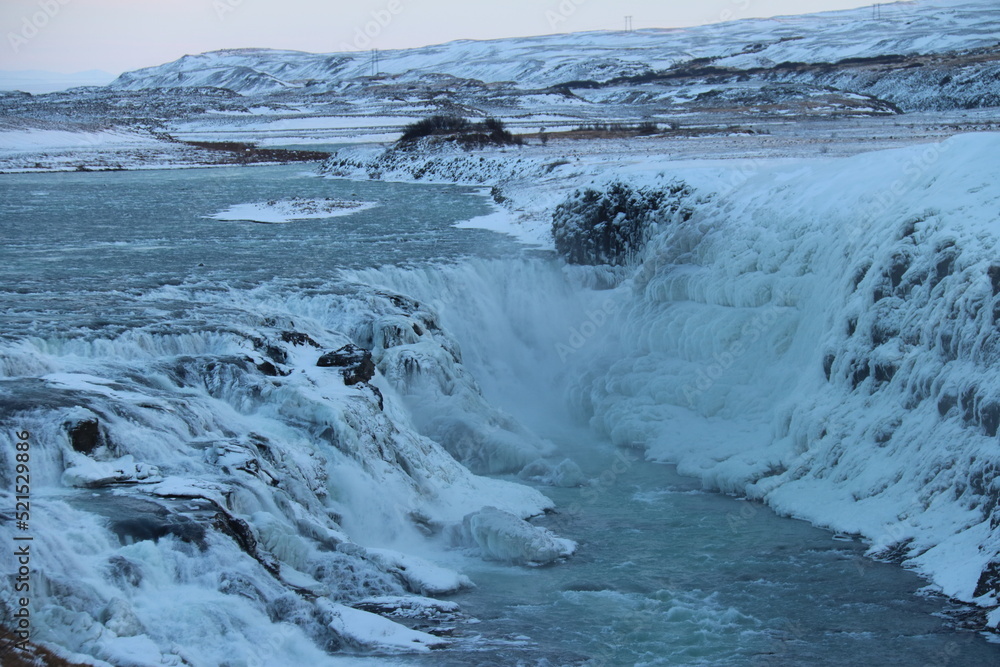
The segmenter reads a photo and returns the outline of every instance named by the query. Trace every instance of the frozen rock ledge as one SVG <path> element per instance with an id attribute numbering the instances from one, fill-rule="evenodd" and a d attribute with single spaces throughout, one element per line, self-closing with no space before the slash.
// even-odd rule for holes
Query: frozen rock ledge
<path id="1" fill-rule="evenodd" d="M 508 563 L 534 566 L 545 565 L 570 556 L 575 552 L 577 545 L 574 541 L 558 537 L 547 529 L 535 526 L 511 513 L 492 507 L 487 507 L 465 516 L 461 525 L 454 527 L 453 542 L 462 546 L 478 548 L 485 558 Z"/>

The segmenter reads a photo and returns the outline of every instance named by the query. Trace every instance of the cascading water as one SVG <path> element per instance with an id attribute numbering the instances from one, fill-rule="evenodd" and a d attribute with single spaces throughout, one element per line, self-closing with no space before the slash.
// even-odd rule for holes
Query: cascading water
<path id="1" fill-rule="evenodd" d="M 863 559 L 864 546 L 701 487 L 746 494 L 841 530 L 878 536 L 889 514 L 915 541 L 936 539 L 933 511 L 909 511 L 926 486 L 886 503 L 887 490 L 861 492 L 877 474 L 925 474 L 902 464 L 919 410 L 905 402 L 923 391 L 912 359 L 951 354 L 938 377 L 986 377 L 990 249 L 975 225 L 963 231 L 929 188 L 954 169 L 953 184 L 975 182 L 976 159 L 966 168 L 949 161 L 925 173 L 926 200 L 881 208 L 899 227 L 855 224 L 880 193 L 864 187 L 900 160 L 891 154 L 845 176 L 841 164 L 766 173 L 656 231 L 637 270 L 570 267 L 545 254 L 521 252 L 496 235 L 449 226 L 486 208 L 462 191 L 393 184 L 335 183 L 278 170 L 243 173 L 208 195 L 179 173 L 168 178 L 192 197 L 169 227 L 132 222 L 133 236 L 61 241 L 58 230 L 18 247 L 21 263 L 6 266 L 8 281 L 45 261 L 48 275 L 8 290 L 0 384 L 4 405 L 3 493 L 9 493 L 13 436 L 31 431 L 37 640 L 117 665 L 338 664 L 331 654 L 447 649 L 404 661 L 443 664 L 804 664 L 834 653 L 858 662 L 886 650 L 905 664 L 937 654 L 985 665 L 997 654 L 973 634 L 959 635 L 930 614 L 948 603 L 912 597 L 920 581 L 902 570 Z M 202 217 L 248 200 L 265 174 L 285 177 L 274 187 L 382 203 L 334 223 L 297 223 L 274 228 L 207 221 Z M 989 401 L 956 385 L 956 398 L 932 428 L 976 444 L 989 440 Z M 366 381 L 346 385 L 347 369 L 316 366 L 321 356 L 350 344 L 368 349 L 377 371 Z M 136 221 L 158 185 L 150 175 L 69 175 L 67 197 L 89 177 L 139 191 L 124 219 Z M 957 541 L 982 537 L 983 512 L 960 498 L 945 505 L 969 512 L 971 530 L 955 533 Z M 892 308 L 898 331 L 878 335 L 867 300 Z M 947 466 L 925 436 L 917 450 L 946 477 L 966 474 Z M 401 196 L 422 197 L 429 219 L 392 206 Z M 946 592 L 969 598 L 979 576 L 969 570 Z M 676 464 L 699 483 L 640 460 L 643 453 Z M 54 224 L 41 202 L 18 204 L 40 224 Z M 856 192 L 853 207 L 818 206 L 844 190 Z M 4 507 L 2 561 L 9 564 L 12 525 Z M 989 190 L 971 188 L 976 210 L 987 210 Z M 156 275 L 138 275 L 148 255 L 160 258 Z M 557 506 L 557 513 L 527 523 L 519 519 Z M 930 381 L 938 405 L 952 390 Z M 942 305 L 968 303 L 962 320 Z M 844 513 L 847 493 L 864 513 Z M 865 453 L 877 471 L 851 462 Z M 969 477 L 967 499 L 983 496 Z M 933 334 L 909 333 L 918 320 Z M 457 605 L 424 597 L 453 595 Z"/>

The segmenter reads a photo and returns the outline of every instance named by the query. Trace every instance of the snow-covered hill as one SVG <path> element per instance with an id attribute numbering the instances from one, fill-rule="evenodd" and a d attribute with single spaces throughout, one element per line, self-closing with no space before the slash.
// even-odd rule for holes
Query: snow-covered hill
<path id="1" fill-rule="evenodd" d="M 486 41 L 459 41 L 416 49 L 381 52 L 380 67 L 383 74 L 412 81 L 430 73 L 488 82 L 515 82 L 522 87 L 543 88 L 573 81 L 600 81 L 655 72 L 698 59 L 710 59 L 715 66 L 742 69 L 769 67 L 783 62 L 834 63 L 842 60 L 892 55 L 927 54 L 996 46 L 1000 32 L 1000 8 L 991 0 L 919 0 L 884 5 L 880 18 L 874 18 L 870 8 L 773 19 L 753 19 L 692 28 L 644 30 L 630 33 L 596 32 Z M 220 86 L 245 94 L 270 93 L 293 89 L 336 90 L 348 81 L 372 74 L 369 53 L 316 54 L 262 49 L 240 49 L 186 56 L 172 63 L 122 74 L 111 86 L 131 90 L 162 87 Z"/>

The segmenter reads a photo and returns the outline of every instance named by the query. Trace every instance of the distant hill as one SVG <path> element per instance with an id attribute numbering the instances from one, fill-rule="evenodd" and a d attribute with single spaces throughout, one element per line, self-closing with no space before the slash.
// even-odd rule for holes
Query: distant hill
<path id="1" fill-rule="evenodd" d="M 117 77 L 113 74 L 99 70 L 91 70 L 67 74 L 40 70 L 21 70 L 19 71 L 0 71 L 0 90 L 8 91 L 17 90 L 34 94 L 40 94 L 54 92 L 81 86 L 103 86 L 109 84 Z"/>
<path id="2" fill-rule="evenodd" d="M 1000 39 L 1000 13 L 994 0 L 917 0 L 883 5 L 877 15 L 869 8 L 768 19 L 750 19 L 683 29 L 653 29 L 630 32 L 595 32 L 483 41 L 462 40 L 441 45 L 380 53 L 379 71 L 400 83 L 440 76 L 490 83 L 515 82 L 522 87 L 544 88 L 582 81 L 605 82 L 625 77 L 650 76 L 685 64 L 739 71 L 767 69 L 790 63 L 829 64 L 891 56 L 907 57 L 994 47 Z M 185 56 L 168 64 L 123 73 L 111 86 L 121 89 L 220 87 L 248 96 L 301 90 L 311 94 L 342 91 L 346 82 L 367 79 L 372 72 L 371 55 L 366 52 L 318 54 L 264 49 L 232 49 Z"/>

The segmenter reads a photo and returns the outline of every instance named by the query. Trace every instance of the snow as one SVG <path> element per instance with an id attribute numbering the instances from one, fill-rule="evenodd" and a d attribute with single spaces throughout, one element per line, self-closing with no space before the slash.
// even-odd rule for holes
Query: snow
<path id="1" fill-rule="evenodd" d="M 515 215 L 508 211 L 499 208 L 492 213 L 456 223 L 454 227 L 466 229 L 483 229 L 509 235 L 528 245 L 547 247 L 551 244 L 548 229 L 541 227 L 527 229 L 519 223 Z"/>
<path id="2" fill-rule="evenodd" d="M 322 200 L 300 199 L 241 204 L 234 205 L 225 210 L 212 215 L 211 218 L 223 221 L 241 221 L 276 224 L 313 219 L 325 219 L 350 215 L 374 208 L 377 204 L 373 203 L 331 199 L 327 198 Z"/>
<path id="3" fill-rule="evenodd" d="M 384 570 L 396 573 L 407 582 L 408 588 L 425 596 L 448 595 L 473 586 L 472 581 L 467 577 L 414 556 L 387 549 L 368 548 L 367 552 Z"/>
<path id="4" fill-rule="evenodd" d="M 356 607 L 367 607 L 379 609 L 380 615 L 404 618 L 452 618 L 459 612 L 460 606 L 455 602 L 415 596 L 379 596 L 362 599 L 354 603 Z"/>
<path id="5" fill-rule="evenodd" d="M 342 605 L 330 603 L 322 600 L 318 604 L 328 618 L 329 626 L 341 637 L 362 647 L 405 652 L 424 652 L 447 645 L 447 641 L 422 632 L 412 630 L 381 616 Z"/>
<path id="6" fill-rule="evenodd" d="M 989 183 L 997 168 L 1000 135 L 955 136 L 942 144 L 788 165 L 762 165 L 746 182 L 701 207 L 689 224 L 663 230 L 651 244 L 634 282 L 625 288 L 622 333 L 605 376 L 589 386 L 595 424 L 621 445 L 642 445 L 652 459 L 677 463 L 680 472 L 701 477 L 710 487 L 763 499 L 779 511 L 843 532 L 860 533 L 873 542 L 873 552 L 911 540 L 911 564 L 949 594 L 968 601 L 998 539 L 985 520 L 994 509 L 973 493 L 955 495 L 994 457 L 995 433 L 953 411 L 942 413 L 938 406 L 944 396 L 973 388 L 984 405 L 998 393 L 989 368 L 992 353 L 972 349 L 951 360 L 937 337 L 946 334 L 968 341 L 989 335 L 975 310 L 955 321 L 950 313 L 959 304 L 992 299 L 986 278 L 996 245 L 997 192 Z M 907 290 L 885 299 L 877 295 L 896 257 L 908 257 L 903 279 Z M 959 258 L 953 270 L 936 269 L 950 243 Z M 898 332 L 889 343 L 874 342 L 880 326 Z M 891 379 L 875 376 L 875 364 L 892 365 Z M 824 375 L 824 357 L 834 355 L 829 381 Z M 851 381 L 860 366 L 873 377 Z M 675 166 L 670 173 L 683 178 L 686 170 Z"/>
<path id="7" fill-rule="evenodd" d="M 4 348 L 3 373 L 16 384 L 26 372 L 55 403 L 25 412 L 19 423 L 41 445 L 32 455 L 33 492 L 52 494 L 31 517 L 40 550 L 35 565 L 79 602 L 69 609 L 58 596 L 50 598 L 38 626 L 52 629 L 38 639 L 115 664 L 183 659 L 197 666 L 252 659 L 251 646 L 265 664 L 341 664 L 318 649 L 339 634 L 363 650 L 422 651 L 443 641 L 344 607 L 332 607 L 323 632 L 307 622 L 318 609 L 300 594 L 327 595 L 338 605 L 375 597 L 403 597 L 410 591 L 443 595 L 473 585 L 467 577 L 434 562 L 441 554 L 415 525 L 415 517 L 433 527 L 456 522 L 472 509 L 494 504 L 518 516 L 538 515 L 554 503 L 534 489 L 502 480 L 476 477 L 415 428 L 391 379 L 379 372 L 373 380 L 386 398 L 383 411 L 369 386 L 346 386 L 339 372 L 315 365 L 324 350 L 338 349 L 377 314 L 385 322 L 378 339 L 383 353 L 407 343 L 389 331 L 423 329 L 420 344 L 427 354 L 450 359 L 452 378 L 468 402 L 462 414 L 476 429 L 499 418 L 449 351 L 454 342 L 427 322 L 429 311 L 409 312 L 393 293 L 340 281 L 338 290 L 291 294 L 279 284 L 248 291 L 212 290 L 198 297 L 216 303 L 203 312 L 215 319 L 195 329 L 133 330 L 94 339 L 33 337 Z M 71 450 L 64 423 L 97 417 L 108 441 L 89 456 Z M 269 379 L 256 369 L 264 339 L 283 352 L 288 375 Z M 123 532 L 121 541 L 89 503 L 113 504 Z M 152 299 L 191 300 L 190 292 L 164 285 Z M 281 331 L 294 327 L 321 346 L 282 340 Z M 102 625 L 105 618 L 119 629 L 132 627 L 137 636 L 119 637 Z M 110 599 L 124 594 L 130 605 L 105 614 Z M 275 622 L 263 605 L 289 613 L 288 623 Z M 275 322 L 262 326 L 260 311 L 275 312 Z M 14 451 L 9 439 L 0 451 Z"/>
<path id="8" fill-rule="evenodd" d="M 156 466 L 150 466 L 135 461 L 131 455 L 124 456 L 114 461 L 106 462 L 98 462 L 81 455 L 75 457 L 75 465 L 68 466 L 63 474 L 63 481 L 67 486 L 90 487 L 96 487 L 124 483 L 149 483 L 163 481 Z"/>
<path id="9" fill-rule="evenodd" d="M 85 149 L 97 147 L 147 147 L 160 144 L 151 137 L 119 130 L 113 131 L 76 131 L 57 129 L 40 129 L 36 128 L 20 129 L 9 129 L 0 127 L 0 154 L 8 152 L 31 152 L 45 150 Z"/>
<path id="10" fill-rule="evenodd" d="M 37 564 L 67 594 L 41 611 L 39 627 L 67 649 L 121 665 L 141 659 L 164 664 L 364 664 L 365 658 L 330 659 L 318 647 L 341 639 L 359 651 L 424 652 L 445 641 L 353 606 L 370 606 L 407 619 L 459 613 L 455 604 L 409 595 L 447 595 L 475 585 L 467 576 L 435 562 L 435 543 L 424 534 L 442 528 L 460 550 L 439 559 L 452 565 L 469 552 L 504 564 L 543 565 L 571 557 L 578 545 L 526 520 L 555 507 L 542 493 L 507 479 L 588 490 L 581 469 L 489 400 L 503 387 L 516 387 L 524 404 L 564 386 L 573 409 L 615 444 L 677 466 L 712 489 L 761 500 L 782 513 L 867 539 L 874 557 L 896 548 L 943 593 L 989 606 L 997 593 L 975 597 L 981 574 L 1000 554 L 995 476 L 999 385 L 995 377 L 1000 134 L 943 137 L 958 130 L 899 129 L 875 123 L 822 125 L 835 152 L 818 158 L 819 130 L 773 124 L 774 135 L 574 142 L 466 152 L 444 148 L 399 155 L 371 145 L 346 149 L 325 167 L 328 175 L 497 186 L 494 212 L 456 225 L 500 232 L 550 250 L 552 210 L 579 188 L 605 189 L 614 180 L 652 189 L 681 178 L 700 196 L 692 219 L 660 223 L 637 263 L 620 269 L 563 267 L 528 260 L 342 272 L 337 289 L 303 294 L 263 285 L 251 295 L 216 285 L 199 297 L 227 314 L 198 331 L 128 331 L 109 338 L 25 338 L 2 350 L 5 378 L 36 381 L 55 406 L 23 412 L 23 426 L 52 446 L 33 455 L 33 480 L 52 493 L 32 519 L 41 547 Z M 568 80 L 640 74 L 700 56 L 720 66 L 744 68 L 791 60 L 819 62 L 892 53 L 930 53 L 994 45 L 998 18 L 993 2 L 922 1 L 883 7 L 901 21 L 872 23 L 869 8 L 800 18 L 744 21 L 687 30 L 562 35 L 497 42 L 463 42 L 383 55 L 385 68 L 402 83 L 448 75 L 543 86 Z M 368 68 L 367 58 L 241 49 L 186 57 L 176 63 L 122 76 L 116 86 L 131 89 L 162 85 L 226 85 L 247 95 L 296 89 L 310 79 L 332 89 Z M 100 518 L 76 505 L 99 491 L 124 501 L 208 500 L 244 532 L 238 540 L 211 527 L 198 550 L 174 535 L 122 545 Z M 173 126 L 197 134 L 244 132 L 267 143 L 309 133 L 377 139 L 411 115 L 292 117 L 251 104 L 251 113 Z M 3 128 L 0 152 L 9 155 L 65 150 L 73 161 L 90 150 L 163 148 L 151 137 L 121 131 Z M 213 218 L 278 223 L 346 215 L 370 208 L 365 202 L 291 200 L 236 204 Z M 346 387 L 339 373 L 316 367 L 317 356 L 351 340 L 370 348 L 378 370 L 370 386 Z M 61 424 L 80 415 L 86 404 L 117 444 L 87 456 L 71 450 Z M 281 343 L 276 324 L 261 324 L 263 311 L 316 338 L 321 348 Z M 562 98 L 539 94 L 516 110 L 522 123 L 573 122 L 566 116 L 527 108 Z M 568 106 L 628 105 L 628 90 L 583 91 Z M 280 348 L 288 375 L 267 378 L 253 369 L 265 359 L 260 342 Z M 722 90 L 706 85 L 649 93 L 667 100 Z M 449 330 L 484 341 L 479 351 L 461 350 Z M 168 285 L 152 291 L 178 304 L 191 294 Z M 876 153 L 890 133 L 915 146 Z M 377 287 L 418 298 L 411 309 Z M 210 528 L 213 519 L 184 508 L 183 515 Z M 890 95 L 893 80 L 875 86 Z M 819 99 L 828 111 L 842 102 Z M 0 451 L 13 451 L 6 432 Z"/>

